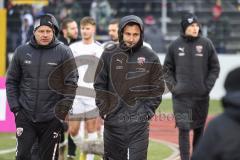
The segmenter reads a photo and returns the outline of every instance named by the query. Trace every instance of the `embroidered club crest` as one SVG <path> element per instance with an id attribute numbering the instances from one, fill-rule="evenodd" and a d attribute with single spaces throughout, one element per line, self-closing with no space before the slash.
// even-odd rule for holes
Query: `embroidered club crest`
<path id="1" fill-rule="evenodd" d="M 202 53 L 203 47 L 202 45 L 198 45 L 196 46 L 196 50 L 198 53 Z"/>
<path id="2" fill-rule="evenodd" d="M 142 66 L 143 64 L 144 66 L 145 61 L 145 57 L 138 57 L 137 59 L 137 63 Z"/>
<path id="3" fill-rule="evenodd" d="M 23 128 L 19 127 L 18 129 L 17 127 L 16 133 L 19 138 L 21 136 L 23 132 Z"/>

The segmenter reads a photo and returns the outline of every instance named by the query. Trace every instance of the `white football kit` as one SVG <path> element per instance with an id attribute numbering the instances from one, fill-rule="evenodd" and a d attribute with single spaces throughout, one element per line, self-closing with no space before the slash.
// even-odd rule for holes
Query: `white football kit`
<path id="1" fill-rule="evenodd" d="M 83 87 L 90 89 L 94 92 L 95 92 L 93 86 L 95 72 L 97 65 L 98 61 L 96 61 L 96 58 L 99 59 L 103 51 L 103 49 L 102 45 L 98 42 L 94 42 L 90 44 L 84 44 L 81 40 L 70 45 L 70 47 L 72 51 L 75 58 L 76 63 L 78 67 L 78 71 L 79 77 L 78 82 L 78 86 Z M 73 114 L 85 113 L 92 110 L 96 108 L 95 101 L 95 97 L 90 97 L 83 94 L 77 92 L 77 96 L 76 94 L 72 107 L 72 114 Z M 81 88 L 79 90 L 81 93 Z"/>

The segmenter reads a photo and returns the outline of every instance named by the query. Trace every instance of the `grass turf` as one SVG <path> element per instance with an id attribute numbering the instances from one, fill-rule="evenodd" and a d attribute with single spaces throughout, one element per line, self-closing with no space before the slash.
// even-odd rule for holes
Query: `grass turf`
<path id="1" fill-rule="evenodd" d="M 150 141 L 148 153 L 148 160 L 160 160 L 165 158 L 171 155 L 172 152 L 171 149 L 164 145 L 156 142 Z M 0 133 L 0 153 L 1 151 L 2 150 L 11 149 L 15 148 L 16 142 L 15 137 L 14 139 L 15 135 L 14 133 Z M 14 160 L 15 158 L 15 151 L 7 154 L 0 154 L 0 160 Z M 76 160 L 79 160 L 79 151 L 77 151 L 77 155 Z M 98 157 L 96 157 L 95 160 L 100 160 L 100 158 Z"/>
<path id="2" fill-rule="evenodd" d="M 221 104 L 219 100 L 210 100 L 209 105 L 209 115 L 217 115 L 223 112 L 223 110 L 221 106 Z M 157 111 L 159 113 L 173 113 L 172 106 L 172 100 L 170 99 L 163 99 L 161 104 L 160 105 L 160 106 Z"/>

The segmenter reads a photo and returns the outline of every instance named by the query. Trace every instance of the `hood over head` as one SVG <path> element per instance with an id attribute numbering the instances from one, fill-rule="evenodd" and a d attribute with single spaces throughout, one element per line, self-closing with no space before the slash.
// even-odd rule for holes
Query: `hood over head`
<path id="1" fill-rule="evenodd" d="M 118 32 L 119 38 L 120 47 L 127 50 L 132 49 L 132 50 L 136 50 L 142 46 L 143 44 L 143 39 L 144 27 L 143 27 L 144 25 L 142 20 L 138 16 L 132 15 L 128 15 L 130 16 L 126 16 L 121 19 L 119 24 L 119 28 Z M 136 44 L 132 47 L 130 48 L 125 45 L 123 41 L 123 33 L 125 26 L 129 23 L 136 23 L 139 27 L 141 32 L 140 39 L 137 44 Z"/>

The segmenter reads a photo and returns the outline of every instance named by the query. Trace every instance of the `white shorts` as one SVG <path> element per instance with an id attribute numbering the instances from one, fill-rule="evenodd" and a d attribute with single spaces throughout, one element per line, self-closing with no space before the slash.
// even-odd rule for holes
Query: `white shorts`
<path id="1" fill-rule="evenodd" d="M 89 98 L 75 97 L 74 102 L 73 100 L 72 110 L 72 114 L 76 114 L 85 113 L 89 111 L 93 110 L 97 108 L 95 104 L 95 99 L 93 98 Z"/>

